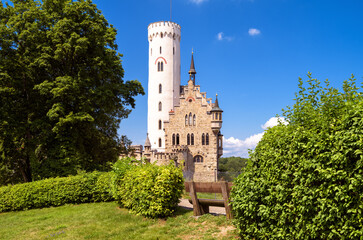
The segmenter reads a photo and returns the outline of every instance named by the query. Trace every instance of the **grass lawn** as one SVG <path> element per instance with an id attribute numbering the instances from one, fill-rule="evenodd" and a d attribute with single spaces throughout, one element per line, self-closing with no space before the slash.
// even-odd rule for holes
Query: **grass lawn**
<path id="1" fill-rule="evenodd" d="M 207 199 L 223 199 L 222 194 L 220 193 L 205 193 L 197 192 L 197 196 L 198 198 Z M 191 199 L 190 195 L 188 194 L 190 193 L 185 192 L 185 191 L 184 189 L 182 196 L 182 198 L 189 199 Z"/>
<path id="2" fill-rule="evenodd" d="M 145 240 L 144 239 L 209 239 L 237 239 L 236 231 L 230 221 L 226 220 L 226 216 L 220 216 L 204 215 L 197 218 L 193 217 L 193 213 L 179 207 L 175 216 L 165 219 L 148 219 L 130 214 L 126 209 L 118 208 L 115 202 L 107 203 L 93 203 L 77 205 L 67 205 L 59 207 L 38 209 L 16 212 L 0 213 L 0 239 L 26 239 L 28 240 L 35 239 L 130 239 Z"/>

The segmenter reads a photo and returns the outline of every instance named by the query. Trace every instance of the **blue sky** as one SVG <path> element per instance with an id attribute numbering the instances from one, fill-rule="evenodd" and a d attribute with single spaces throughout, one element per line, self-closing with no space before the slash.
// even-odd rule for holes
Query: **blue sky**
<path id="1" fill-rule="evenodd" d="M 313 76 L 323 81 L 328 78 L 335 87 L 341 86 L 342 82 L 353 74 L 362 83 L 363 71 L 363 1 L 313 0 L 173 0 L 172 20 L 182 26 L 181 51 L 181 83 L 187 84 L 191 52 L 193 47 L 197 74 L 196 82 L 201 85 L 201 90 L 207 92 L 207 97 L 214 97 L 218 93 L 220 106 L 224 111 L 224 120 L 222 129 L 225 139 L 225 156 L 247 156 L 247 148 L 253 148 L 261 137 L 265 128 L 273 125 L 275 115 L 281 113 L 281 109 L 293 103 L 294 94 L 297 90 L 298 77 L 306 78 L 307 71 L 312 72 Z M 134 1 L 94 0 L 107 19 L 118 31 L 117 41 L 119 48 L 119 52 L 123 54 L 123 66 L 125 70 L 125 80 L 139 79 L 145 89 L 146 95 L 137 97 L 136 107 L 127 119 L 123 120 L 120 126 L 119 134 L 126 135 L 136 144 L 144 144 L 147 128 L 147 102 L 148 56 L 147 26 L 153 22 L 170 20 L 170 0 L 144 0 Z"/>

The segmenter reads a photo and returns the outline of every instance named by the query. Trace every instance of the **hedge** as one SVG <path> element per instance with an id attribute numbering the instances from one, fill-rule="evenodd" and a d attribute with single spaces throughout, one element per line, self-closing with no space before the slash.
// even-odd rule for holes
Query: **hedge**
<path id="1" fill-rule="evenodd" d="M 177 168 L 172 164 L 165 166 L 157 166 L 153 164 L 144 164 L 134 165 L 130 164 L 130 159 L 125 159 L 115 164 L 114 170 L 117 174 L 115 181 L 114 195 L 120 206 L 127 208 L 133 213 L 147 217 L 154 218 L 166 217 L 171 215 L 175 210 L 181 196 L 184 186 L 184 181 L 181 168 Z"/>
<path id="2" fill-rule="evenodd" d="M 22 210 L 55 206 L 59 206 L 70 203 L 73 204 L 91 202 L 110 201 L 114 199 L 111 193 L 111 180 L 112 172 L 107 173 L 94 172 L 75 176 L 51 178 L 43 180 L 28 183 L 4 186 L 0 188 L 0 212 Z"/>
<path id="3" fill-rule="evenodd" d="M 356 92 L 355 80 L 351 79 L 343 84 L 342 93 L 338 89 L 320 86 L 319 82 L 309 76 L 308 87 L 303 87 L 301 82 L 295 105 L 284 112 L 285 117 L 289 122 L 288 126 L 281 124 L 267 130 L 252 154 L 245 172 L 236 179 L 232 193 L 235 222 L 242 239 L 362 239 L 363 233 L 363 102 L 363 94 Z"/>
<path id="4" fill-rule="evenodd" d="M 153 164 L 137 162 L 136 164 L 134 159 L 126 158 L 114 163 L 112 172 L 104 173 L 96 172 L 83 174 L 75 176 L 51 178 L 47 179 L 23 184 L 11 185 L 0 187 L 0 212 L 23 210 L 55 206 L 60 206 L 66 204 L 76 204 L 90 202 L 99 202 L 117 200 L 120 206 L 126 207 L 133 213 L 153 218 L 170 216 L 175 210 L 181 196 L 184 187 L 182 169 L 176 167 L 172 164 L 165 166 L 158 166 Z"/>

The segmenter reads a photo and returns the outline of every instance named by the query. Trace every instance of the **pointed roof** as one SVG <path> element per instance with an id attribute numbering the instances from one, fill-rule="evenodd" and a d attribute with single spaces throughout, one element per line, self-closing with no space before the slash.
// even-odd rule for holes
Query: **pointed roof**
<path id="1" fill-rule="evenodd" d="M 151 144 L 147 133 L 147 136 L 144 147 L 151 147 Z"/>
<path id="2" fill-rule="evenodd" d="M 194 64 L 193 51 L 192 52 L 191 63 L 190 67 L 189 74 L 196 74 L 196 72 Z"/>
<path id="3" fill-rule="evenodd" d="M 216 95 L 216 99 L 213 107 L 211 111 L 216 112 L 224 112 L 222 111 L 224 110 L 220 109 L 217 96 L 219 95 L 217 93 Z"/>

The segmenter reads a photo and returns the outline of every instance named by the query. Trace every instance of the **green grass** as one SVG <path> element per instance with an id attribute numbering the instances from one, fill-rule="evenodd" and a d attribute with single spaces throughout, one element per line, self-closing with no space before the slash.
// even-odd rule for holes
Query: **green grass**
<path id="1" fill-rule="evenodd" d="M 220 193 L 205 193 L 197 192 L 197 197 L 203 199 L 223 199 L 222 194 Z M 190 193 L 185 192 L 185 191 L 184 189 L 182 196 L 182 198 L 189 199 L 191 199 L 190 195 L 188 194 Z"/>
<path id="2" fill-rule="evenodd" d="M 179 207 L 175 215 L 167 219 L 148 219 L 130 214 L 126 209 L 118 208 L 115 202 L 108 203 L 93 203 L 77 205 L 67 205 L 59 207 L 50 208 L 36 209 L 26 211 L 2 213 L 0 215 L 0 239 L 110 239 L 136 239 L 140 240 L 157 239 L 233 239 L 237 238 L 236 231 L 230 221 L 226 220 L 225 216 L 220 216 L 204 215 L 198 218 L 192 217 L 193 213 Z"/>

